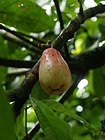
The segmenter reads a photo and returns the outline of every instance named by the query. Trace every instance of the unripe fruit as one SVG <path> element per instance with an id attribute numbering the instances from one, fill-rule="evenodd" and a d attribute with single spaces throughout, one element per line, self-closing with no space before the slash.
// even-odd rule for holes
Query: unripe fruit
<path id="1" fill-rule="evenodd" d="M 43 53 L 41 57 L 39 69 L 39 81 L 41 86 L 46 93 L 53 94 L 58 94 L 62 93 L 68 89 L 70 87 L 71 83 L 71 73 L 69 68 L 67 64 L 61 55 L 56 49 L 52 48 L 47 48 L 49 49 L 46 49 Z"/>

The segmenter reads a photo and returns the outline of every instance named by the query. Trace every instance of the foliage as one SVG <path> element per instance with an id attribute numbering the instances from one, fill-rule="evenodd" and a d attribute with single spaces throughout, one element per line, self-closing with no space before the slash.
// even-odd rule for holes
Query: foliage
<path id="1" fill-rule="evenodd" d="M 6 96 L 6 92 L 10 90 L 16 89 L 22 82 L 25 77 L 26 72 L 30 70 L 20 66 L 15 62 L 12 67 L 6 67 L 9 62 L 9 58 L 10 59 L 17 60 L 28 60 L 31 64 L 37 61 L 40 57 L 43 50 L 45 49 L 43 43 L 47 43 L 51 39 L 51 43 L 55 40 L 61 31 L 57 12 L 53 1 L 49 0 L 41 1 L 43 0 L 26 0 L 28 1 L 20 0 L 7 0 L 0 2 L 0 25 L 1 25 L 5 25 L 6 28 L 4 29 L 0 27 L 0 60 L 5 57 L 6 61 L 0 62 L 0 122 L 0 139 L 11 140 L 16 140 L 16 136 L 18 140 L 24 139 L 28 139 L 28 135 L 38 121 L 40 125 L 41 129 L 30 136 L 32 140 L 71 140 L 69 139 L 78 140 L 104 140 L 105 138 L 101 131 L 102 128 L 101 123 L 105 118 L 105 92 L 104 88 L 105 82 L 105 68 L 104 63 L 101 67 L 88 71 L 70 95 L 63 104 L 57 102 L 59 101 L 60 95 L 49 95 L 44 92 L 40 86 L 38 80 L 32 89 L 31 96 L 27 103 L 23 107 L 19 116 L 14 120 L 15 116 L 12 111 L 12 108 L 15 102 L 10 102 L 10 105 Z M 74 56 L 92 49 L 100 47 L 105 43 L 105 13 L 102 13 L 86 20 L 81 26 L 72 38 L 66 43 L 68 50 L 69 55 Z M 64 27 L 66 27 L 69 22 L 76 17 L 79 9 L 79 4 L 77 0 L 64 0 L 59 0 L 59 3 L 63 19 Z M 66 58 L 65 50 L 62 45 L 61 54 Z M 78 75 L 72 72 L 73 82 Z M 83 2 L 83 6 L 84 10 L 88 8 L 85 2 Z M 99 4 L 100 0 L 95 0 L 95 4 Z M 29 66 L 30 69 L 33 66 Z"/>
<path id="2" fill-rule="evenodd" d="M 0 84 L 0 92 L 1 96 L 0 101 L 0 115 L 1 113 L 0 118 L 0 139 L 8 139 L 8 138 L 12 140 L 16 140 L 15 134 L 13 130 L 13 124 L 14 120 L 12 115 L 13 115 L 11 111 L 10 106 L 8 103 L 8 101 L 5 93 Z"/>
<path id="3" fill-rule="evenodd" d="M 58 119 L 60 118 L 56 116 L 54 112 L 49 109 L 49 107 L 47 107 L 47 106 L 36 99 L 31 98 L 33 99 L 31 99 L 33 107 L 35 110 L 37 114 L 41 127 L 45 133 L 47 138 L 47 139 L 58 140 L 71 140 L 70 127 L 66 122 L 65 124 L 65 121 Z"/>

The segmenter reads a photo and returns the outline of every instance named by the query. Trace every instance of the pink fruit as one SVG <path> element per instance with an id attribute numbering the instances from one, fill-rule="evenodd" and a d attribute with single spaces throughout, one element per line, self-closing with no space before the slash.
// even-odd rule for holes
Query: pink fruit
<path id="1" fill-rule="evenodd" d="M 52 48 L 47 48 L 49 49 L 46 49 L 43 53 L 41 57 L 39 69 L 39 81 L 41 86 L 46 93 L 53 94 L 58 94 L 62 93 L 68 89 L 70 87 L 71 83 L 71 73 L 69 68 L 67 64 L 61 55 L 56 49 Z"/>

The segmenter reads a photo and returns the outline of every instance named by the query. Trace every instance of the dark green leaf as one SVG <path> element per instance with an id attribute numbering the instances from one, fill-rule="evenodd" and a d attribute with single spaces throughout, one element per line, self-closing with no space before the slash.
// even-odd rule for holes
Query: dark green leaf
<path id="1" fill-rule="evenodd" d="M 95 127 L 90 124 L 83 118 L 76 114 L 72 111 L 71 111 L 67 108 L 66 108 L 61 104 L 53 100 L 46 100 L 45 103 L 53 110 L 57 112 L 65 114 L 65 115 L 69 116 L 74 119 L 81 123 L 86 127 L 88 128 L 90 132 L 94 135 L 97 135 L 98 131 Z"/>
<path id="2" fill-rule="evenodd" d="M 25 134 L 25 129 L 23 121 L 24 115 L 24 108 L 22 108 L 21 113 L 16 120 L 15 126 L 15 130 L 18 140 L 21 140 Z"/>
<path id="3" fill-rule="evenodd" d="M 2 37 L 0 35 L 0 57 L 8 57 L 8 48 Z"/>
<path id="4" fill-rule="evenodd" d="M 13 128 L 14 128 L 13 123 L 13 118 L 12 113 L 10 107 L 10 106 L 6 97 L 5 93 L 0 85 L 0 140 L 15 140 L 16 139 L 15 136 Z"/>
<path id="5" fill-rule="evenodd" d="M 99 29 L 101 33 L 105 35 L 105 23 L 100 23 L 99 25 Z"/>
<path id="6" fill-rule="evenodd" d="M 100 68 L 99 68 L 95 70 L 94 69 L 93 80 L 93 84 L 96 97 L 97 96 L 101 98 L 103 98 L 104 95 L 105 97 L 105 66 Z"/>
<path id="7" fill-rule="evenodd" d="M 7 73 L 7 68 L 3 66 L 1 66 L 0 69 L 0 81 L 4 81 L 6 77 Z"/>
<path id="8" fill-rule="evenodd" d="M 8 25 L 16 28 L 20 30 L 31 32 L 41 32 L 52 28 L 54 24 L 53 23 L 50 17 L 46 14 L 44 10 L 35 3 L 35 1 L 27 0 L 28 1 L 20 0 L 21 1 L 14 0 L 10 1 L 12 0 L 4 0 L 6 1 L 1 1 L 0 4 L 0 22 L 1 22 Z"/>
<path id="9" fill-rule="evenodd" d="M 0 57 L 7 58 L 8 56 L 8 48 L 2 37 L 0 35 Z M 7 72 L 7 68 L 3 66 L 1 66 L 0 69 L 0 81 L 3 81 L 5 79 Z"/>
<path id="10" fill-rule="evenodd" d="M 35 110 L 37 114 L 37 116 L 39 120 L 41 127 L 46 135 L 47 139 L 50 140 L 71 140 L 71 136 L 70 127 L 67 123 L 59 118 L 53 111 L 49 109 L 49 107 L 45 105 L 45 104 L 38 100 L 33 98 L 31 98 L 32 105 Z"/>

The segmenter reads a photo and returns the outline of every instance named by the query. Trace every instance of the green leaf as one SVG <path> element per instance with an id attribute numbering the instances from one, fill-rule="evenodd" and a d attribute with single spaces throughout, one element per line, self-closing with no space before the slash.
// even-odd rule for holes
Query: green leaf
<path id="1" fill-rule="evenodd" d="M 13 128 L 14 127 L 13 122 L 13 118 L 9 103 L 8 102 L 7 98 L 4 91 L 3 90 L 1 86 L 0 87 L 0 140 L 15 140 L 16 139 L 15 134 Z"/>
<path id="2" fill-rule="evenodd" d="M 100 3 L 100 0 L 93 0 L 97 3 Z"/>
<path id="3" fill-rule="evenodd" d="M 23 121 L 24 113 L 24 108 L 22 108 L 21 111 L 20 115 L 18 116 L 15 123 L 15 127 L 14 127 L 16 135 L 18 140 L 22 140 L 23 136 L 27 133 L 25 133 L 25 129 Z"/>
<path id="4" fill-rule="evenodd" d="M 7 68 L 3 66 L 1 66 L 0 69 L 0 81 L 4 81 L 6 77 L 7 73 Z"/>
<path id="5" fill-rule="evenodd" d="M 0 2 L 0 22 L 1 22 L 8 25 L 16 28 L 23 31 L 34 32 L 41 32 L 52 28 L 54 24 L 50 17 L 46 14 L 44 9 L 43 9 L 34 2 L 36 1 L 30 0 L 26 0 L 28 1 L 22 0 L 18 0 L 20 1 L 14 0 L 5 0 Z"/>
<path id="6" fill-rule="evenodd" d="M 49 95 L 44 92 L 40 85 L 39 81 L 37 81 L 37 82 L 33 88 L 32 91 L 31 96 L 36 98 L 40 100 L 44 99 L 48 99 L 49 97 Z"/>
<path id="7" fill-rule="evenodd" d="M 105 23 L 100 23 L 99 25 L 99 29 L 101 33 L 105 35 L 105 29 L 104 31 L 105 27 Z"/>
<path id="8" fill-rule="evenodd" d="M 66 108 L 61 104 L 53 100 L 46 100 L 45 103 L 53 110 L 57 112 L 62 113 L 68 116 L 69 116 L 74 119 L 86 126 L 93 135 L 97 135 L 98 134 L 98 130 L 92 125 L 88 123 L 85 119 L 80 116 L 76 114 L 72 111 L 71 111 Z"/>
<path id="9" fill-rule="evenodd" d="M 0 35 L 0 57 L 7 58 L 8 56 L 8 48 L 2 37 Z M 7 68 L 3 66 L 0 66 L 0 81 L 3 81 L 5 79 L 7 72 Z"/>
<path id="10" fill-rule="evenodd" d="M 39 121 L 42 129 L 46 135 L 47 139 L 50 140 L 71 140 L 71 136 L 70 127 L 65 121 L 60 119 L 51 109 L 50 111 L 50 108 L 40 101 L 36 99 L 32 98 L 31 99 L 32 105 L 35 110 Z"/>
<path id="11" fill-rule="evenodd" d="M 1 37 L 3 36 L 0 36 L 0 57 L 6 57 L 7 59 L 8 55 L 8 47 L 4 41 L 5 40 Z"/>
<path id="12" fill-rule="evenodd" d="M 75 5 L 76 2 L 77 4 L 77 0 L 71 0 L 73 1 L 67 0 L 66 4 L 69 5 Z"/>
<path id="13" fill-rule="evenodd" d="M 102 67 L 101 67 L 97 69 L 94 70 L 93 77 L 93 84 L 96 97 L 97 96 L 101 98 L 103 98 L 104 95 L 105 97 L 105 66 L 104 66 Z"/>
<path id="14" fill-rule="evenodd" d="M 93 76 L 94 72 L 95 71 L 91 70 L 90 69 L 89 74 L 87 78 L 88 82 L 89 82 L 88 87 L 88 91 L 92 94 L 94 94 L 94 90 L 93 81 Z"/>

